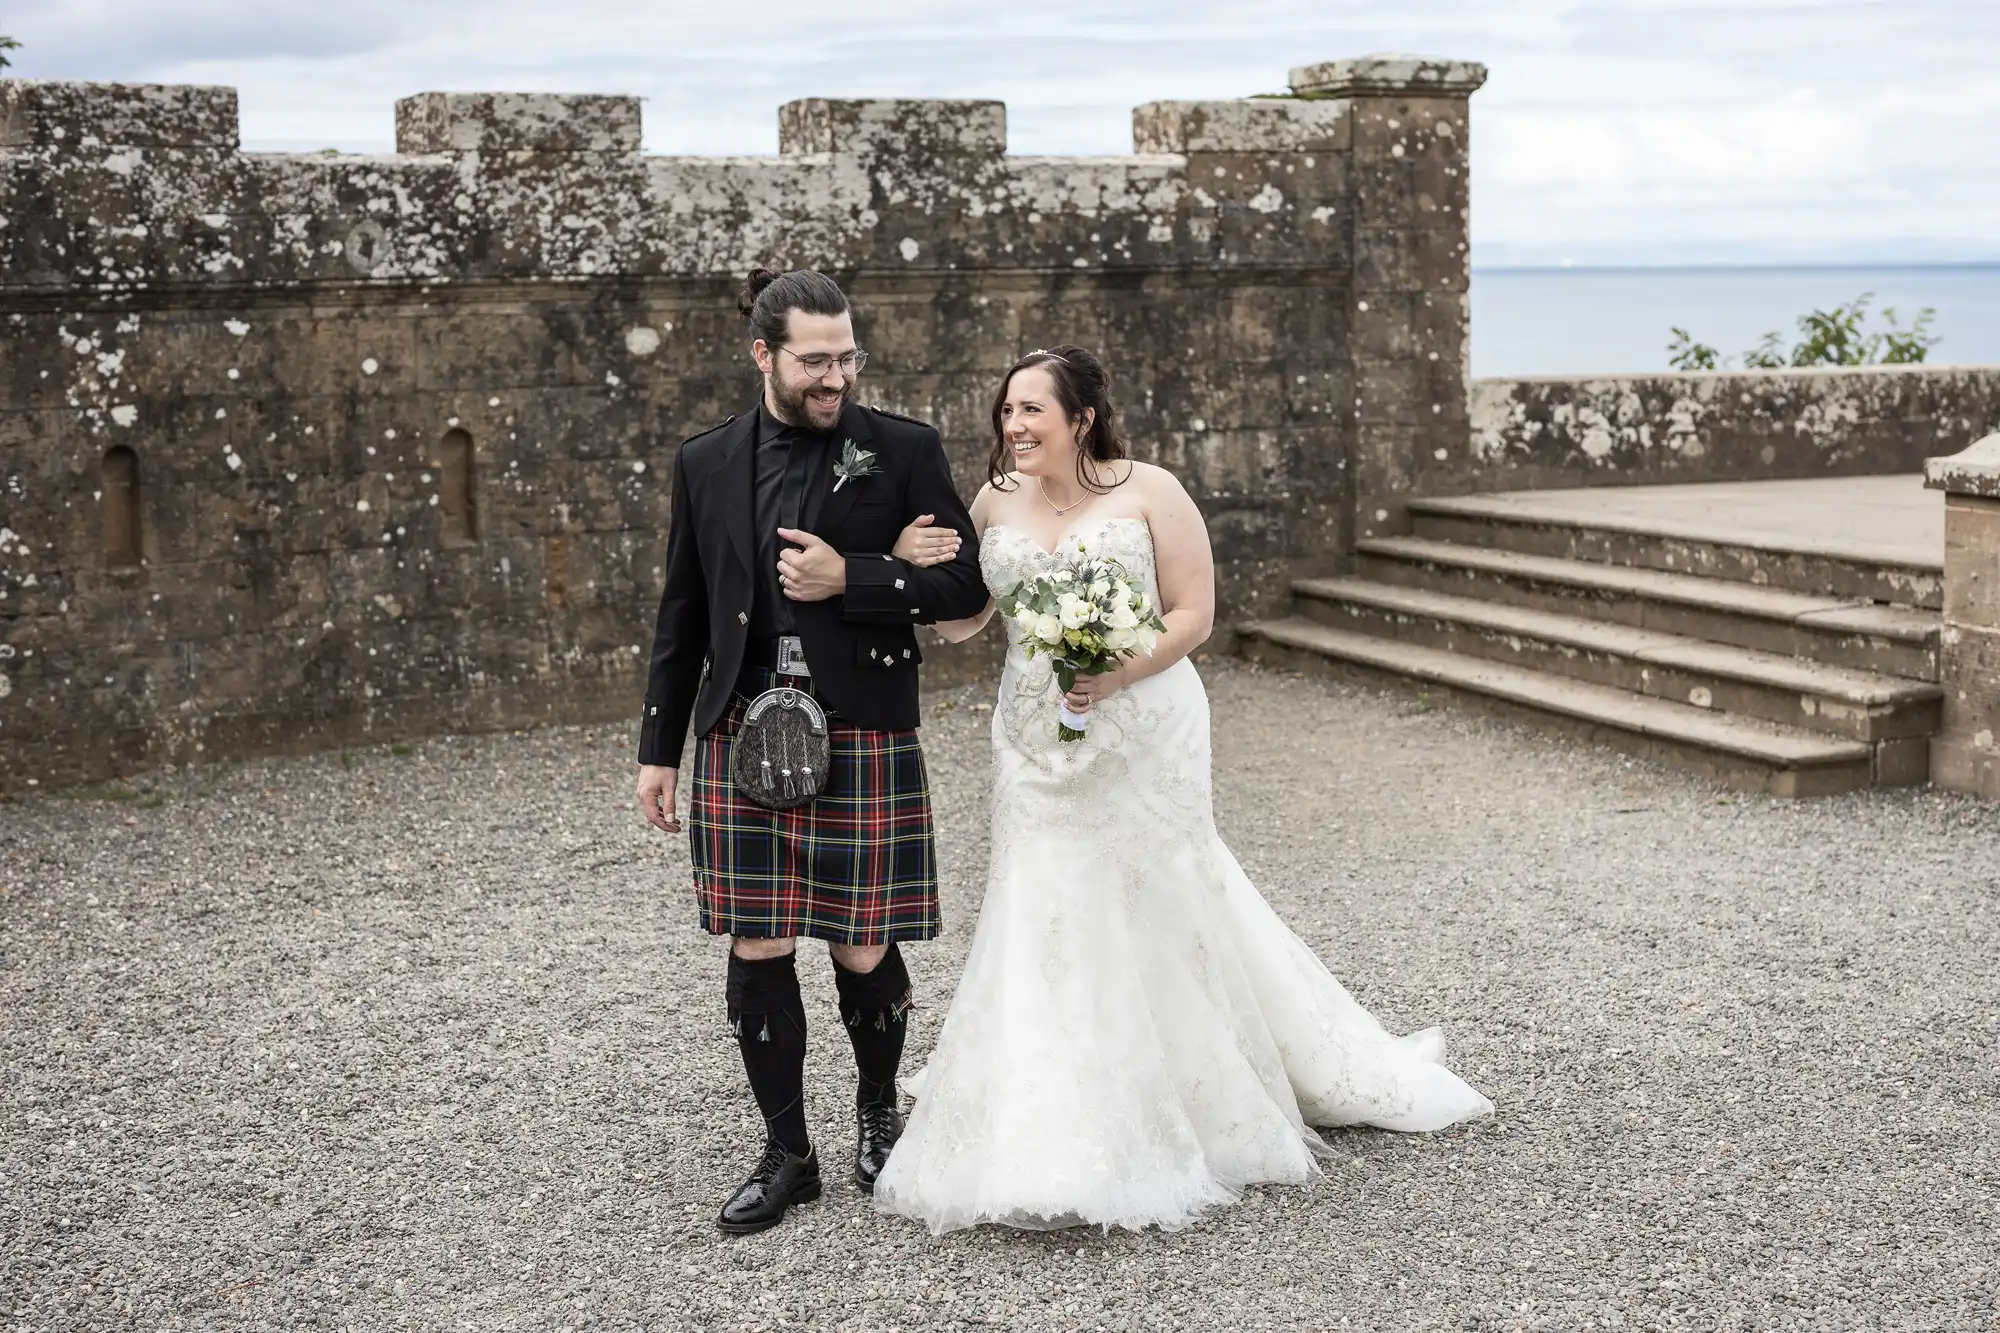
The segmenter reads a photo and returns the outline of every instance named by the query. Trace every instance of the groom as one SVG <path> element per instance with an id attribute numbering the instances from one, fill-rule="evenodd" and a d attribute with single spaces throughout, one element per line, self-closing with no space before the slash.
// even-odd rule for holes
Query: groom
<path id="1" fill-rule="evenodd" d="M 702 927 L 732 937 L 725 999 L 750 1086 L 766 1123 L 763 1155 L 719 1215 L 720 1230 L 742 1235 L 778 1225 L 791 1205 L 819 1198 L 822 1184 L 802 1101 L 807 1022 L 794 961 L 798 936 L 826 939 L 859 1075 L 854 1180 L 869 1192 L 902 1130 L 895 1088 L 912 988 L 897 942 L 935 937 L 940 924 L 931 810 L 919 743 L 917 625 L 974 616 L 985 604 L 971 517 L 957 492 L 935 428 L 851 401 L 866 354 L 856 346 L 848 301 L 834 280 L 814 271 L 755 272 L 741 300 L 763 389 L 757 405 L 681 445 L 674 466 L 666 571 L 641 723 L 637 796 L 646 818 L 665 833 L 681 831 L 675 798 L 689 724 L 697 737 L 688 826 Z M 809 692 L 826 709 L 831 752 L 824 790 L 806 805 L 776 812 L 744 798 L 731 783 L 729 754 L 748 700 L 777 685 Z M 922 569 L 891 555 L 901 529 L 923 514 L 962 538 L 956 558 Z"/>

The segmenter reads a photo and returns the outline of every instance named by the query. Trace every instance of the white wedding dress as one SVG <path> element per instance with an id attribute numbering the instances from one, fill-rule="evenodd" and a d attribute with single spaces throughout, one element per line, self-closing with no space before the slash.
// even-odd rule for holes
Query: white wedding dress
<path id="1" fill-rule="evenodd" d="M 1308 1127 L 1366 1124 L 1399 1130 L 1436 1130 L 1492 1110 L 1491 1102 L 1441 1065 L 1443 1038 L 1435 1027 L 1397 1039 L 1369 1015 L 1263 901 L 1217 833 L 1212 816 L 1209 705 L 1196 669 L 1185 659 L 1096 706 L 1083 742 L 1057 741 L 1057 690 L 1045 657 L 1029 663 L 1018 644 L 1010 649 L 992 722 L 995 761 L 989 882 L 966 966 L 927 1068 L 908 1082 L 915 1108 L 873 1195 L 880 1210 L 922 1220 L 935 1234 L 988 1222 L 1020 1227 L 1185 1225 L 1252 1182 L 1302 1182 L 1314 1173 L 1319 1139 Z M 1063 539 L 1116 558 L 1158 598 L 1150 531 L 1141 518 L 1097 521 Z M 1004 590 L 1054 559 L 1022 531 L 997 525 L 984 534 L 980 559 L 988 588 Z"/>

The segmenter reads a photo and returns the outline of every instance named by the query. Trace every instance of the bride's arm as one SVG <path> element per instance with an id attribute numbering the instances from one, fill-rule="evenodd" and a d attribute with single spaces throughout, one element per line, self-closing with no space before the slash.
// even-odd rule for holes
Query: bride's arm
<path id="1" fill-rule="evenodd" d="M 961 620 L 937 622 L 932 628 L 947 642 L 961 642 L 976 636 L 993 616 L 994 603 L 990 594 L 982 610 L 974 616 Z M 989 523 L 993 489 L 990 483 L 981 489 L 970 509 L 974 524 L 973 541 L 980 542 Z"/>
<path id="2" fill-rule="evenodd" d="M 985 608 L 976 616 L 961 620 L 936 623 L 933 627 L 943 639 L 949 642 L 962 642 L 975 636 L 983 629 L 992 617 L 995 608 L 990 595 Z"/>
<path id="3" fill-rule="evenodd" d="M 1173 474 L 1158 468 L 1148 468 L 1143 479 L 1147 489 L 1143 498 L 1152 541 L 1164 628 L 1151 655 L 1141 653 L 1123 663 L 1117 673 L 1123 686 L 1159 673 L 1179 662 L 1210 637 L 1214 618 L 1214 579 L 1212 555 L 1205 523 L 1197 506 Z"/>

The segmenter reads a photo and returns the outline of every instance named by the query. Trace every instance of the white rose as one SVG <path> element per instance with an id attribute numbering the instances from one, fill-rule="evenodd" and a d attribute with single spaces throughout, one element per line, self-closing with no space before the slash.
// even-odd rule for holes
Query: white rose
<path id="1" fill-rule="evenodd" d="M 1154 651 L 1159 636 L 1157 631 L 1149 627 L 1142 627 L 1132 631 L 1137 639 L 1138 645 L 1149 657 Z"/>
<path id="2" fill-rule="evenodd" d="M 1091 620 L 1093 613 L 1092 607 L 1086 602 L 1072 594 L 1067 594 L 1061 600 L 1059 606 L 1059 616 L 1062 626 L 1067 629 L 1078 629 Z"/>
<path id="3" fill-rule="evenodd" d="M 1023 606 L 1014 614 L 1013 621 L 1018 637 L 1024 638 L 1035 634 L 1039 616 L 1032 608 Z"/>
<path id="4" fill-rule="evenodd" d="M 1093 598 L 1103 599 L 1110 592 L 1111 584 L 1107 579 L 1099 578 L 1089 586 L 1089 595 Z"/>
<path id="5" fill-rule="evenodd" d="M 1065 569 L 1055 571 L 1051 578 L 1053 582 L 1059 584 L 1066 584 L 1073 581 L 1073 575 L 1071 571 Z"/>
<path id="6" fill-rule="evenodd" d="M 1116 653 L 1125 653 L 1130 651 L 1137 645 L 1137 632 L 1130 628 L 1112 628 L 1106 632 L 1104 639 L 1106 647 L 1109 651 Z"/>
<path id="7" fill-rule="evenodd" d="M 1061 642 L 1064 628 L 1061 621 L 1055 614 L 1040 614 L 1035 621 L 1034 632 L 1037 638 L 1050 645 L 1055 645 Z"/>
<path id="8" fill-rule="evenodd" d="M 1117 630 L 1129 630 L 1137 627 L 1140 618 L 1127 601 L 1115 605 L 1104 619 L 1107 626 Z"/>

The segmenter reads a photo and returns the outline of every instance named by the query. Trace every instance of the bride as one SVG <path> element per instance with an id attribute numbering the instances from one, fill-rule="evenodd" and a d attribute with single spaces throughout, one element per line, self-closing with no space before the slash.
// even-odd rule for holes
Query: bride
<path id="1" fill-rule="evenodd" d="M 1165 615 L 1155 650 L 1103 675 L 1078 678 L 1066 702 L 1089 719 L 1084 741 L 1057 740 L 1059 689 L 1047 660 L 1010 647 L 992 720 L 995 759 L 990 876 L 970 954 L 928 1067 L 909 1083 L 916 1106 L 873 1194 L 880 1209 L 924 1221 L 935 1234 L 987 1222 L 1023 1227 L 1184 1225 L 1254 1182 L 1305 1182 L 1323 1145 L 1309 1127 L 1366 1124 L 1395 1130 L 1432 1131 L 1490 1111 L 1492 1103 L 1443 1066 L 1439 1029 L 1394 1038 L 1356 1002 L 1253 888 L 1213 826 L 1208 700 L 1188 654 L 1211 634 L 1214 570 L 1202 516 L 1171 472 L 1125 458 L 1103 365 L 1083 348 L 1031 352 L 1008 371 L 993 409 L 992 479 L 972 505 L 988 591 L 998 593 L 1044 569 L 1060 547 L 1118 559 Z M 937 626 L 953 641 L 976 635 L 992 616 L 992 601 L 977 618 Z"/>

